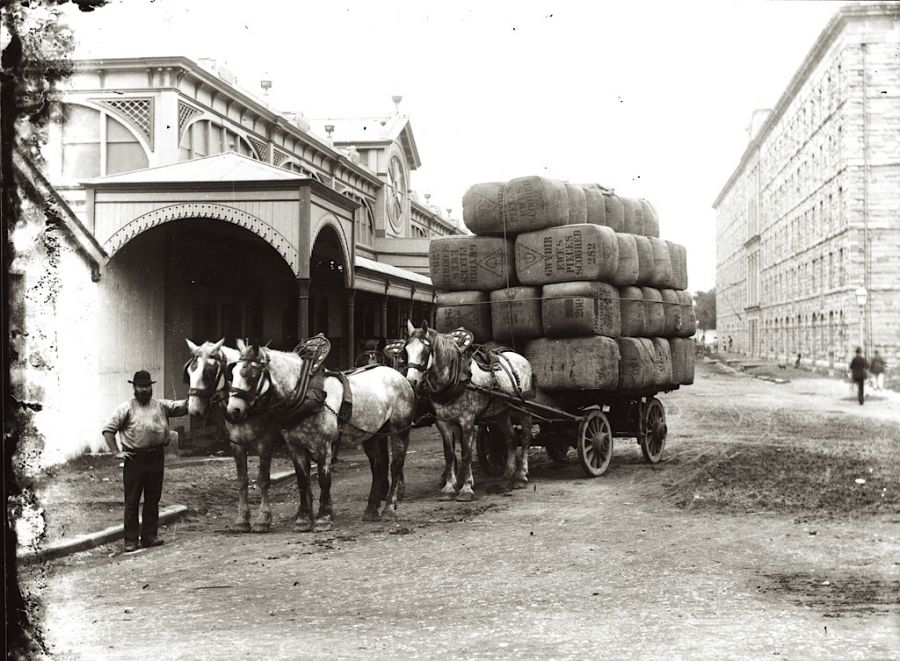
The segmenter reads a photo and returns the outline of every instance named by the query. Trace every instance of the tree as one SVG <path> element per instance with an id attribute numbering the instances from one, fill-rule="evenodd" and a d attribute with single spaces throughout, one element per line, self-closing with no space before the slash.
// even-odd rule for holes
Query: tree
<path id="1" fill-rule="evenodd" d="M 694 300 L 696 311 L 696 316 L 700 330 L 716 330 L 716 290 L 714 286 L 710 291 L 697 291 L 694 295 Z"/>

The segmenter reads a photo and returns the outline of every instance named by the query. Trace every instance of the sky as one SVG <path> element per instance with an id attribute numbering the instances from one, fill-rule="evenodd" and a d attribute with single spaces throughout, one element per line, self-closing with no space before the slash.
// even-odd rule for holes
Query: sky
<path id="1" fill-rule="evenodd" d="M 241 87 L 262 98 L 259 80 L 273 81 L 267 100 L 273 110 L 301 112 L 308 118 L 386 115 L 394 111 L 392 95 L 402 95 L 399 111 L 409 116 L 422 163 L 410 181 L 420 200 L 429 192 L 433 203 L 460 219 L 463 193 L 474 183 L 538 174 L 580 183 L 596 182 L 613 188 L 622 195 L 648 198 L 658 210 L 662 237 L 687 246 L 690 290 L 705 290 L 715 285 L 715 213 L 711 205 L 737 165 L 748 142 L 747 127 L 754 109 L 773 107 L 839 4 L 831 2 L 488 2 L 484 1 L 342 2 L 195 0 L 117 0 L 87 15 L 68 5 L 63 16 L 75 34 L 77 58 L 179 55 L 225 61 Z"/>

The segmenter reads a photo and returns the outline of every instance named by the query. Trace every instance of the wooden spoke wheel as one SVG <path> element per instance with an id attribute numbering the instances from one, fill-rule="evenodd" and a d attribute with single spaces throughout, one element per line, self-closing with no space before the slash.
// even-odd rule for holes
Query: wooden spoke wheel
<path id="1" fill-rule="evenodd" d="M 664 406 L 657 398 L 652 397 L 643 408 L 641 418 L 641 427 L 639 441 L 643 456 L 648 463 L 655 464 L 660 461 L 667 437 L 667 427 Z"/>
<path id="2" fill-rule="evenodd" d="M 507 450 L 505 439 L 490 423 L 477 426 L 476 439 L 476 451 L 480 466 L 487 475 L 496 477 L 504 474 L 506 468 Z"/>
<path id="3" fill-rule="evenodd" d="M 598 477 L 606 471 L 610 463 L 613 452 L 613 438 L 612 429 L 608 419 L 600 410 L 594 409 L 589 411 L 579 425 L 576 451 L 579 462 L 587 475 L 593 477 Z"/>

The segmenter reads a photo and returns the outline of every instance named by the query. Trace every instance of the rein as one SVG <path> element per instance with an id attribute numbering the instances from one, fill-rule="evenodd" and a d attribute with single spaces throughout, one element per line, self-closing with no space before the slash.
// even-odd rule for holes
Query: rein
<path id="1" fill-rule="evenodd" d="M 431 399 L 439 403 L 445 402 L 458 396 L 465 387 L 470 377 L 470 370 L 471 356 L 467 356 L 453 343 L 452 350 L 444 353 L 450 357 L 446 368 L 449 372 L 447 379 L 442 385 L 440 381 L 440 377 L 434 364 L 430 370 L 421 367 L 417 364 L 410 363 L 407 367 L 417 367 L 424 373 L 422 384 Z M 428 355 L 431 351 L 431 342 L 425 338 L 420 340 L 425 344 L 427 350 L 423 353 L 426 366 L 428 361 Z"/>

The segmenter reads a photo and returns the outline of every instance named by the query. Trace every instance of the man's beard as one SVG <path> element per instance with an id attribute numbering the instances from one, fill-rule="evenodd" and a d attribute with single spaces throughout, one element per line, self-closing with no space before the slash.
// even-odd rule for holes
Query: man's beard
<path id="1" fill-rule="evenodd" d="M 143 392 L 141 393 L 135 393 L 135 397 L 138 402 L 143 405 L 147 404 L 151 400 L 152 394 L 150 393 Z"/>

